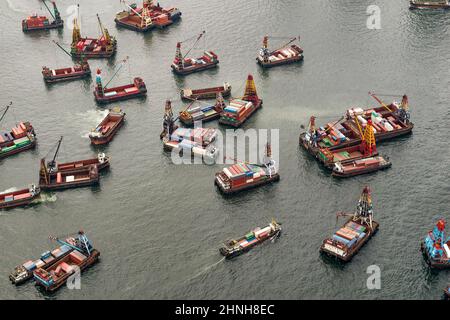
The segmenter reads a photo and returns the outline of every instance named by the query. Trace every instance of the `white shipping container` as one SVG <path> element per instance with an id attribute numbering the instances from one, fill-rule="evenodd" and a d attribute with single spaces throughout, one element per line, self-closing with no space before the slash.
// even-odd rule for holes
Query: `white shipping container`
<path id="1" fill-rule="evenodd" d="M 66 182 L 73 182 L 74 180 L 74 176 L 67 176 L 66 178 Z"/>
<path id="2" fill-rule="evenodd" d="M 450 250 L 447 244 L 444 244 L 444 248 L 448 259 L 449 257 L 450 259 Z"/>

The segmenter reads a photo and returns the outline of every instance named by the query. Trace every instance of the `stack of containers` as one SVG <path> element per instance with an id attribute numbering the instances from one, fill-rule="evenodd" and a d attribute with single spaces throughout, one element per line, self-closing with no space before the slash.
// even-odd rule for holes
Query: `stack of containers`
<path id="1" fill-rule="evenodd" d="M 32 271 L 35 269 L 36 269 L 36 264 L 32 261 L 30 260 L 26 262 L 23 265 L 23 266 L 26 270 L 31 272 Z"/>
<path id="2" fill-rule="evenodd" d="M 234 99 L 230 101 L 230 105 L 224 108 L 225 116 L 234 120 L 234 119 L 239 120 L 245 117 L 246 115 L 253 105 L 252 102 L 242 100 L 238 99 Z"/>
<path id="3" fill-rule="evenodd" d="M 255 231 L 255 236 L 256 238 L 261 239 L 266 238 L 269 234 L 271 230 L 271 227 L 269 226 L 262 229 Z"/>
<path id="4" fill-rule="evenodd" d="M 86 256 L 81 253 L 80 252 L 75 250 L 76 251 L 71 252 L 70 254 L 72 261 L 73 261 L 77 264 L 81 264 L 85 259 L 86 261 Z"/>
<path id="5" fill-rule="evenodd" d="M 366 229 L 365 227 L 354 222 L 350 222 L 342 228 L 337 231 L 333 236 L 333 240 L 343 244 L 344 245 L 348 248 L 350 248 L 357 243 L 360 239 L 364 238 Z"/>
<path id="6" fill-rule="evenodd" d="M 14 200 L 14 196 L 12 195 L 9 195 L 5 196 L 4 200 L 5 202 L 9 202 Z"/>
<path id="7" fill-rule="evenodd" d="M 263 169 L 259 167 L 255 166 L 248 165 L 243 163 L 239 163 L 223 169 L 223 171 L 232 182 L 234 186 L 252 182 L 256 179 L 260 179 L 262 175 L 266 175 Z"/>
<path id="8" fill-rule="evenodd" d="M 17 195 L 14 196 L 14 200 L 20 200 L 24 199 L 29 198 L 31 197 L 31 193 L 27 192 L 29 193 L 25 193 Z"/>

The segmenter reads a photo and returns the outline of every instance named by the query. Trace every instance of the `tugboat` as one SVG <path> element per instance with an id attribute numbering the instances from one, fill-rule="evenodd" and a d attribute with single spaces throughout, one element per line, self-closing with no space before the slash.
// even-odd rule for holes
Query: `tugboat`
<path id="1" fill-rule="evenodd" d="M 46 16 L 39 16 L 35 14 L 26 18 L 26 19 L 22 20 L 22 30 L 25 32 L 30 31 L 41 30 L 56 29 L 63 28 L 64 23 L 57 8 L 56 3 L 52 0 L 53 9 L 53 13 L 47 5 L 45 0 L 42 0 L 43 3 L 47 9 L 54 20 L 51 23 Z"/>
<path id="2" fill-rule="evenodd" d="M 202 157 L 207 164 L 213 163 L 216 159 L 219 153 L 219 149 L 212 144 L 217 136 L 217 129 L 209 128 L 195 128 L 193 129 L 179 128 L 175 123 L 177 119 L 174 119 L 170 100 L 166 100 L 165 111 L 163 122 L 163 130 L 159 137 L 163 142 L 164 151 L 170 151 L 174 150 L 182 156 L 186 152 L 190 153 L 192 157 Z"/>
<path id="3" fill-rule="evenodd" d="M 355 254 L 359 252 L 363 245 L 367 243 L 371 238 L 379 229 L 379 224 L 373 220 L 373 209 L 370 189 L 366 186 L 363 190 L 356 209 L 355 213 L 351 214 L 341 212 L 337 214 L 337 217 L 350 216 L 350 219 L 345 223 L 343 227 L 336 232 L 333 236 L 324 240 L 320 248 L 320 252 L 324 254 L 335 258 L 343 262 L 347 262 L 351 260 Z"/>
<path id="4" fill-rule="evenodd" d="M 195 122 L 199 121 L 204 122 L 212 121 L 218 119 L 223 111 L 225 107 L 225 103 L 221 94 L 217 92 L 216 103 L 212 105 L 194 106 L 194 103 L 198 101 L 195 100 L 179 113 L 179 118 L 182 123 L 186 126 L 193 126 Z"/>
<path id="5" fill-rule="evenodd" d="M 89 64 L 87 59 L 81 58 L 78 64 L 72 67 L 57 69 L 51 69 L 45 66 L 43 68 L 42 73 L 45 83 L 51 83 L 58 82 L 70 80 L 80 79 L 91 76 L 91 72 Z M 57 42 L 53 41 L 56 45 L 60 48 L 68 55 L 71 57 L 73 56 L 67 51 Z"/>
<path id="6" fill-rule="evenodd" d="M 212 99 L 216 98 L 219 93 L 224 97 L 230 96 L 231 92 L 231 86 L 229 83 L 225 82 L 223 86 L 207 88 L 199 89 L 194 89 L 186 88 L 181 90 L 180 94 L 182 99 L 193 100 Z"/>
<path id="7" fill-rule="evenodd" d="M 450 236 L 446 238 L 445 233 L 446 222 L 442 219 L 437 222 L 432 231 L 430 231 L 421 244 L 421 249 L 424 255 L 424 256 L 431 268 L 439 269 L 443 269 L 450 268 Z"/>
<path id="8" fill-rule="evenodd" d="M 220 172 L 216 173 L 215 178 L 215 184 L 221 192 L 227 195 L 237 193 L 241 191 L 257 187 L 274 182 L 280 181 L 280 176 L 276 167 L 276 163 L 271 157 L 271 148 L 270 144 L 267 144 L 264 160 L 262 165 L 256 164 L 238 163 L 229 167 L 225 168 Z"/>
<path id="9" fill-rule="evenodd" d="M 116 107 L 116 108 L 111 109 L 105 118 L 101 122 L 98 126 L 89 133 L 89 137 L 92 144 L 97 145 L 101 145 L 109 143 L 113 138 L 119 129 L 123 124 L 125 120 L 125 114 L 120 108 Z"/>
<path id="10" fill-rule="evenodd" d="M 27 206 L 40 196 L 40 189 L 34 185 L 32 185 L 28 188 L 10 192 L 5 192 L 0 194 L 0 209 L 8 209 L 17 207 L 22 206 Z"/>
<path id="11" fill-rule="evenodd" d="M 446 0 L 410 0 L 410 8 L 411 10 L 416 9 L 450 9 L 450 1 Z"/>
<path id="12" fill-rule="evenodd" d="M 76 17 L 73 22 L 73 29 L 71 49 L 71 55 L 75 58 L 81 58 L 83 57 L 87 59 L 92 58 L 108 58 L 112 56 L 116 53 L 117 47 L 117 40 L 109 34 L 108 30 L 104 28 L 97 13 L 98 21 L 102 35 L 100 38 L 81 38 L 80 28 L 78 24 L 78 20 Z"/>
<path id="13" fill-rule="evenodd" d="M 259 98 L 256 90 L 256 86 L 252 75 L 248 75 L 244 95 L 241 99 L 232 99 L 229 106 L 226 106 L 220 116 L 219 123 L 225 125 L 237 128 L 241 126 L 244 122 L 248 120 L 255 111 L 262 107 L 263 100 Z"/>
<path id="14" fill-rule="evenodd" d="M 51 251 L 47 251 L 41 254 L 40 258 L 34 261 L 30 260 L 26 261 L 22 265 L 16 266 L 9 276 L 11 282 L 16 285 L 20 285 L 33 278 L 33 271 L 39 268 L 47 268 L 53 265 L 60 260 L 69 254 L 73 251 L 75 247 L 81 249 L 83 244 L 83 232 L 78 233 L 68 237 L 64 240 L 58 240 L 60 246 Z"/>
<path id="15" fill-rule="evenodd" d="M 257 245 L 262 243 L 268 240 L 273 240 L 277 238 L 281 235 L 281 224 L 276 222 L 273 218 L 271 223 L 266 227 L 261 229 L 259 227 L 252 230 L 244 236 L 236 240 L 232 239 L 225 242 L 219 250 L 220 253 L 228 259 L 230 259 L 242 254 L 248 251 Z"/>
<path id="16" fill-rule="evenodd" d="M 37 140 L 35 132 L 33 126 L 28 122 L 21 122 L 9 132 L 0 132 L 0 159 L 34 148 L 36 146 Z M 12 104 L 12 101 L 6 107 L 0 119 L 0 124 Z"/>
<path id="17" fill-rule="evenodd" d="M 126 61 L 126 58 L 120 65 L 117 70 L 104 87 L 102 83 L 101 70 L 97 69 L 95 90 L 94 95 L 96 102 L 100 104 L 105 104 L 113 102 L 142 97 L 146 96 L 147 92 L 146 86 L 143 80 L 139 77 L 135 77 L 132 84 L 129 84 L 117 87 L 108 88 L 107 86 L 117 74 L 120 69 Z"/>
<path id="18" fill-rule="evenodd" d="M 214 52 L 210 51 L 204 51 L 204 55 L 196 59 L 186 57 L 192 49 L 203 36 L 206 32 L 204 31 L 198 35 L 194 44 L 187 52 L 183 57 L 181 50 L 181 44 L 191 40 L 195 38 L 191 38 L 177 43 L 176 52 L 175 58 L 171 66 L 172 70 L 175 74 L 181 75 L 185 75 L 204 70 L 217 67 L 219 62 L 218 57 Z"/>
<path id="19" fill-rule="evenodd" d="M 265 36 L 263 39 L 263 45 L 256 59 L 258 64 L 264 68 L 268 68 L 281 65 L 302 61 L 304 58 L 303 54 L 303 50 L 298 45 L 292 44 L 296 40 L 300 41 L 300 37 L 290 38 L 289 42 L 277 49 L 272 51 L 268 50 L 268 42 L 269 36 Z"/>
<path id="20" fill-rule="evenodd" d="M 43 288 L 47 292 L 53 292 L 66 283 L 69 277 L 78 271 L 82 272 L 83 271 L 97 262 L 101 253 L 93 247 L 90 241 L 84 233 L 83 231 L 79 231 L 77 238 L 72 241 L 67 241 L 61 240 L 57 237 L 50 237 L 50 239 L 54 240 L 63 245 L 67 246 L 73 250 L 55 263 L 48 266 L 43 266 L 36 268 L 32 273 L 37 285 Z"/>

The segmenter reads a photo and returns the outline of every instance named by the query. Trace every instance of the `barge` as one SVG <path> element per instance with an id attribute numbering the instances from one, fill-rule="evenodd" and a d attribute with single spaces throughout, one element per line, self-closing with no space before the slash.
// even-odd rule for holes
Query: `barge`
<path id="1" fill-rule="evenodd" d="M 256 90 L 256 86 L 252 75 L 248 75 L 244 95 L 241 99 L 231 99 L 229 106 L 226 106 L 220 116 L 219 123 L 225 125 L 237 128 L 239 127 L 252 116 L 252 114 L 262 107 L 263 101 L 259 98 Z"/>
<path id="2" fill-rule="evenodd" d="M 70 253 L 66 255 L 51 265 L 38 267 L 32 272 L 37 285 L 44 289 L 47 292 L 53 292 L 59 288 L 67 282 L 68 278 L 76 273 L 80 273 L 97 262 L 99 260 L 100 252 L 92 246 L 91 242 L 81 230 L 74 242 L 62 241 L 55 237 L 51 238 L 73 249 Z"/>
<path id="3" fill-rule="evenodd" d="M 205 88 L 197 89 L 186 88 L 181 90 L 180 94 L 182 99 L 191 100 L 214 99 L 220 93 L 222 97 L 226 97 L 230 96 L 231 92 L 231 85 L 226 82 L 222 86 Z"/>
<path id="4" fill-rule="evenodd" d="M 379 224 L 373 220 L 373 209 L 370 189 L 366 186 L 363 190 L 356 209 L 355 213 L 351 214 L 342 213 L 338 213 L 337 216 L 350 216 L 349 220 L 344 224 L 342 228 L 335 232 L 333 236 L 324 240 L 320 248 L 320 252 L 325 255 L 335 258 L 343 262 L 347 262 L 351 260 L 379 229 Z"/>
<path id="5" fill-rule="evenodd" d="M 181 44 L 187 40 L 177 43 L 176 49 L 176 53 L 175 58 L 171 66 L 173 72 L 178 75 L 185 75 L 217 67 L 219 63 L 218 56 L 212 51 L 204 51 L 204 55 L 196 59 L 192 58 L 186 58 L 186 55 L 190 52 L 192 48 L 188 50 L 188 53 L 184 56 L 182 55 L 181 50 Z M 193 46 L 200 40 L 205 33 L 204 30 L 197 38 L 197 39 Z"/>
<path id="6" fill-rule="evenodd" d="M 410 3 L 410 9 L 450 9 L 450 1 L 446 0 L 439 0 L 435 1 L 429 0 L 411 0 Z"/>
<path id="7" fill-rule="evenodd" d="M 195 101 L 188 105 L 184 110 L 179 113 L 179 119 L 184 125 L 189 126 L 193 126 L 195 122 L 199 121 L 200 122 L 206 122 L 215 120 L 219 118 L 225 107 L 225 104 L 222 96 L 219 92 L 217 95 L 216 102 L 214 105 L 210 105 L 194 106 Z"/>
<path id="8" fill-rule="evenodd" d="M 332 176 L 340 178 L 345 178 L 373 172 L 389 168 L 393 165 L 390 161 L 388 157 L 382 156 L 376 156 L 374 157 L 370 157 L 343 163 L 339 162 L 335 163 L 332 172 Z"/>
<path id="9" fill-rule="evenodd" d="M 421 250 L 423 253 L 426 260 L 431 268 L 438 269 L 446 269 L 450 268 L 450 236 L 446 237 L 445 230 L 446 226 L 446 222 L 442 219 L 437 222 L 432 231 L 430 231 L 425 238 L 421 243 Z"/>
<path id="10" fill-rule="evenodd" d="M 108 58 L 112 56 L 116 53 L 117 47 L 117 41 L 115 37 L 111 36 L 106 28 L 104 28 L 97 13 L 98 22 L 102 33 L 101 38 L 95 38 L 81 37 L 80 28 L 78 24 L 78 20 L 76 17 L 73 22 L 73 29 L 71 49 L 71 55 L 75 58 Z"/>
<path id="11" fill-rule="evenodd" d="M 83 187 L 95 185 L 99 183 L 99 178 L 98 169 L 97 165 L 90 165 L 86 168 L 60 171 L 54 172 L 49 172 L 45 162 L 45 159 L 41 159 L 39 179 L 39 185 L 42 190 L 60 190 L 72 188 Z"/>
<path id="12" fill-rule="evenodd" d="M 265 36 L 263 39 L 263 45 L 256 59 L 257 63 L 264 68 L 270 68 L 276 66 L 288 64 L 301 61 L 304 59 L 303 52 L 302 48 L 295 44 L 290 44 L 295 41 L 301 39 L 296 37 L 289 40 L 289 42 L 281 47 L 275 50 L 270 51 L 268 48 L 268 41 L 269 37 Z"/>
<path id="13" fill-rule="evenodd" d="M 107 115 L 101 122 L 98 126 L 89 133 L 89 137 L 92 144 L 97 145 L 101 145 L 109 143 L 113 138 L 117 132 L 124 123 L 126 114 L 119 108 L 115 108 L 111 109 Z"/>
<path id="14" fill-rule="evenodd" d="M 250 250 L 256 246 L 268 240 L 273 240 L 277 238 L 281 235 L 281 225 L 274 220 L 267 226 L 263 228 L 256 228 L 252 230 L 244 236 L 238 239 L 227 240 L 219 250 L 220 253 L 228 259 L 230 259 L 240 255 Z"/>
<path id="15" fill-rule="evenodd" d="M 40 189 L 34 185 L 32 185 L 28 188 L 15 191 L 5 192 L 0 194 L 0 209 L 8 209 L 22 206 L 26 206 L 32 203 L 36 199 L 40 196 Z"/>
<path id="16" fill-rule="evenodd" d="M 146 86 L 142 78 L 138 77 L 134 77 L 133 83 L 117 87 L 107 88 L 107 86 L 111 80 L 103 87 L 102 83 L 101 74 L 101 70 L 97 69 L 95 90 L 94 93 L 95 101 L 100 104 L 105 104 L 113 102 L 125 100 L 142 97 L 146 96 L 147 92 Z"/>
<path id="17" fill-rule="evenodd" d="M 42 1 L 46 8 L 49 12 L 53 19 L 51 22 L 46 16 L 39 16 L 36 14 L 31 15 L 22 21 L 22 28 L 23 32 L 42 30 L 57 29 L 63 28 L 64 24 L 58 9 L 57 8 L 56 3 L 52 0 L 53 9 L 53 13 L 47 5 L 46 1 L 44 0 Z"/>
<path id="18" fill-rule="evenodd" d="M 300 134 L 299 143 L 305 150 L 317 158 L 319 157 L 318 153 L 324 148 L 331 150 L 347 147 L 360 144 L 362 140 L 360 131 L 358 127 L 357 120 L 365 128 L 369 119 L 371 120 L 374 131 L 375 138 L 377 142 L 385 141 L 409 134 L 412 132 L 414 125 L 410 120 L 408 101 L 406 94 L 403 98 L 401 103 L 394 102 L 390 105 L 386 105 L 374 95 L 372 95 L 382 106 L 378 108 L 372 108 L 364 110 L 361 108 L 352 108 L 348 109 L 345 115 L 335 122 L 331 122 L 320 128 L 316 128 L 315 123 L 315 116 L 311 117 L 308 130 Z"/>
<path id="19" fill-rule="evenodd" d="M 220 172 L 216 173 L 214 183 L 224 195 L 233 194 L 249 189 L 275 182 L 280 181 L 280 176 L 276 167 L 276 163 L 271 157 L 271 148 L 268 143 L 266 146 L 266 152 L 262 165 L 258 164 L 238 163 L 224 169 Z"/>

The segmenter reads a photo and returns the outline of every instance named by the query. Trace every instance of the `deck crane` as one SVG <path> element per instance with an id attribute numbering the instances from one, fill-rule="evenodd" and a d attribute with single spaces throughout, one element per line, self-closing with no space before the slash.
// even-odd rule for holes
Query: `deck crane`
<path id="1" fill-rule="evenodd" d="M 160 135 L 160 139 L 170 139 L 171 134 L 178 128 L 175 124 L 176 120 L 177 122 L 178 117 L 174 118 L 172 109 L 171 100 L 167 99 L 169 100 L 166 100 L 164 117 L 163 118 L 163 130 L 161 134 Z"/>
<path id="2" fill-rule="evenodd" d="M 1 122 L 5 116 L 9 109 L 12 105 L 12 100 L 5 108 L 5 109 L 1 117 L 0 118 L 0 124 Z"/>
<path id="3" fill-rule="evenodd" d="M 269 56 L 273 54 L 275 52 L 287 46 L 298 39 L 300 42 L 300 37 L 301 36 L 292 38 L 290 37 L 271 37 L 266 35 L 263 39 L 263 44 L 261 50 L 261 55 L 263 56 L 264 62 L 268 63 Z M 275 50 L 269 51 L 269 39 L 289 39 L 289 41 Z"/>
<path id="4" fill-rule="evenodd" d="M 111 37 L 108 31 L 105 27 L 103 27 L 102 23 L 98 14 L 97 13 L 97 18 L 101 32 L 103 36 L 104 45 L 110 43 L 111 39 Z"/>
<path id="5" fill-rule="evenodd" d="M 90 241 L 82 230 L 79 231 L 79 232 L 72 235 L 67 236 L 69 241 L 65 240 L 63 240 L 59 237 L 55 236 L 49 236 L 49 240 L 55 241 L 62 245 L 65 245 L 69 247 L 74 250 L 76 250 L 82 253 L 86 253 L 89 257 L 91 253 L 93 248 L 91 243 Z M 68 243 L 70 242 L 68 241 L 72 242 L 74 243 Z"/>
<path id="6" fill-rule="evenodd" d="M 79 65 L 82 67 L 87 67 L 89 70 L 89 65 L 87 60 L 82 54 L 79 59 L 75 59 L 78 60 L 79 60 Z M 75 57 L 68 51 L 63 47 L 56 41 L 54 40 L 52 40 L 61 50 L 69 56 L 74 59 Z"/>
<path id="7" fill-rule="evenodd" d="M 189 38 L 177 43 L 176 52 L 174 63 L 181 69 L 185 68 L 184 67 L 184 59 L 190 52 L 204 35 L 207 31 L 202 31 L 199 35 Z M 185 53 L 187 54 L 182 55 L 181 50 L 181 44 L 190 41 L 194 39 L 196 39 L 196 40 L 189 50 Z"/>
<path id="8" fill-rule="evenodd" d="M 317 146 L 318 139 L 319 137 L 316 128 L 315 122 L 316 118 L 315 116 L 311 116 L 308 127 L 308 132 L 310 136 L 310 138 L 309 142 L 315 147 Z M 344 119 L 344 117 L 342 117 L 336 121 L 325 130 L 324 133 L 326 133 L 331 130 L 334 126 Z"/>
<path id="9" fill-rule="evenodd" d="M 408 98 L 406 94 L 402 95 L 402 100 L 396 111 L 394 112 L 397 117 L 403 122 L 406 124 L 408 124 L 410 120 L 409 107 Z M 369 92 L 370 97 L 371 96 L 384 107 L 389 111 L 392 112 L 386 104 L 373 93 Z M 395 95 L 396 97 L 400 97 L 400 95 Z"/>
<path id="10" fill-rule="evenodd" d="M 357 117 L 354 117 L 355 121 L 358 127 L 359 132 L 361 137 L 361 152 L 363 152 L 364 156 L 370 156 L 376 153 L 377 153 L 376 148 L 376 143 L 372 124 L 371 120 L 368 120 L 368 121 L 365 129 L 363 133 L 361 126 Z"/>
<path id="11" fill-rule="evenodd" d="M 45 6 L 49 12 L 50 14 L 57 23 L 61 21 L 61 17 L 58 9 L 57 8 L 55 1 L 52 1 L 53 9 L 53 13 L 50 9 L 47 4 L 45 0 L 42 1 Z"/>
<path id="12" fill-rule="evenodd" d="M 337 213 L 336 218 L 337 219 L 340 217 L 350 216 L 354 222 L 357 222 L 362 225 L 370 226 L 370 228 L 373 228 L 373 207 L 370 187 L 366 186 L 363 190 L 354 213 L 349 213 L 341 212 Z"/>
<path id="13" fill-rule="evenodd" d="M 101 91 L 102 95 L 104 95 L 104 91 L 112 80 L 113 80 L 118 73 L 129 58 L 128 56 L 120 62 L 118 67 L 108 82 L 103 86 L 102 82 L 101 73 L 101 69 L 98 68 L 96 74 L 96 85 L 95 90 L 100 93 Z"/>
<path id="14" fill-rule="evenodd" d="M 135 14 L 139 17 L 141 18 L 141 28 L 144 28 L 148 27 L 153 24 L 152 20 L 150 16 L 149 8 L 151 8 L 152 4 L 148 4 L 145 0 L 143 2 L 143 7 L 141 13 L 141 14 L 137 11 L 131 6 L 124 1 L 126 0 L 121 0 L 121 2 Z"/>

